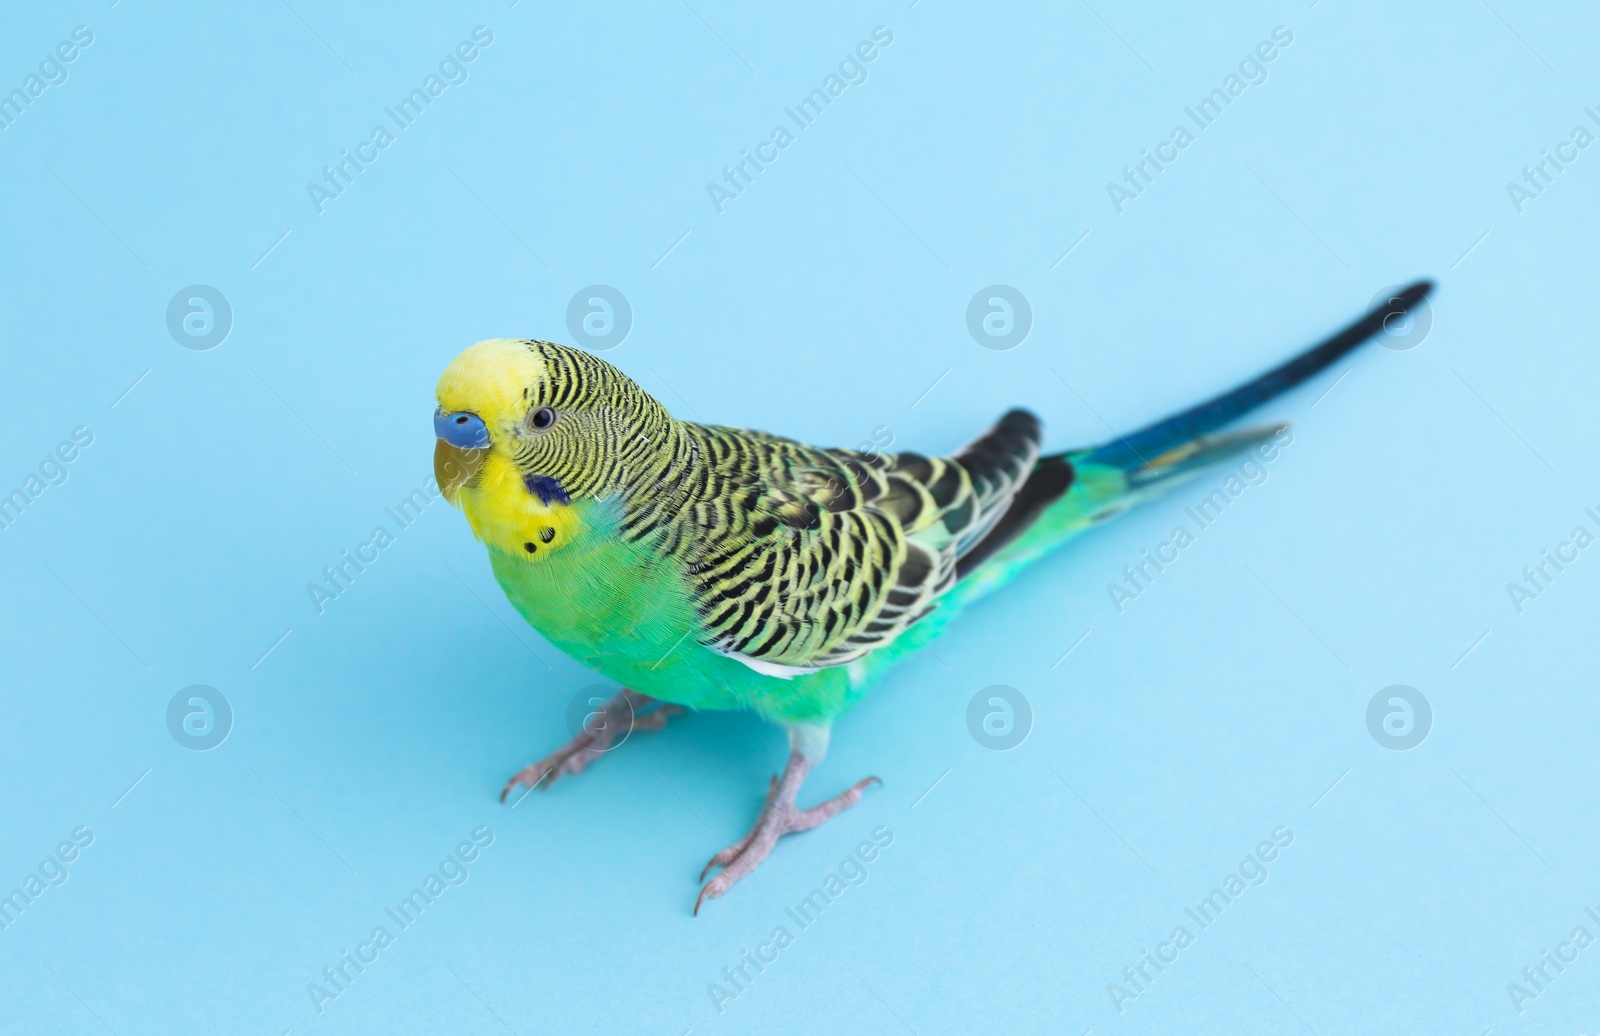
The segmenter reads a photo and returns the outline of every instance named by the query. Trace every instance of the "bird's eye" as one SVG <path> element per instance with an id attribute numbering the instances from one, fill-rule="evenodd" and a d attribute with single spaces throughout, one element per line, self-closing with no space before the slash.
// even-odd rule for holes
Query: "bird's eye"
<path id="1" fill-rule="evenodd" d="M 547 407 L 542 407 L 533 412 L 530 418 L 530 423 L 533 428 L 542 430 L 548 428 L 555 422 L 556 414 L 553 410 Z"/>

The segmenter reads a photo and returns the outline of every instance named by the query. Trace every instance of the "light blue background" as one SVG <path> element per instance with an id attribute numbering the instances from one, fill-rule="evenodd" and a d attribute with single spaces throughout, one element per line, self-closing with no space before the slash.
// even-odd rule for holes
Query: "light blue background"
<path id="1" fill-rule="evenodd" d="M 1519 615 L 1505 587 L 1600 505 L 1593 441 L 1599 151 L 1587 151 L 1519 215 L 1505 188 L 1600 105 L 1600 14 L 1580 3 L 1243 2 L 1220 14 L 1114 0 L 1029 6 L 825 3 L 765 11 L 717 0 L 577 12 L 540 0 L 361 9 L 314 0 L 206 6 L 122 0 L 7 11 L 0 34 L 0 88 L 11 90 L 78 24 L 95 41 L 1 138 L 0 491 L 10 492 L 78 425 L 95 441 L 0 539 L 0 892 L 82 824 L 95 842 L 0 938 L 0 1031 L 22 1033 L 972 1033 L 1570 1033 L 1600 1029 L 1600 948 L 1590 948 L 1518 1015 L 1505 988 L 1600 905 L 1594 550 Z M 1221 475 L 1081 540 L 972 613 L 841 722 L 807 800 L 876 773 L 885 785 L 824 829 L 787 839 L 756 874 L 691 918 L 699 866 L 752 822 L 784 739 L 749 716 L 699 714 L 633 740 L 581 777 L 511 808 L 494 800 L 505 777 L 566 738 L 566 702 L 596 680 L 517 620 L 460 516 L 438 502 L 319 616 L 305 588 L 430 475 L 432 385 L 459 348 L 496 335 L 567 339 L 567 301 L 585 284 L 614 284 L 633 304 L 633 333 L 606 356 L 682 415 L 852 446 L 888 428 L 898 449 L 950 450 L 1013 403 L 1035 408 L 1058 449 L 1103 440 L 1246 378 L 1358 314 L 1381 287 L 1437 276 L 1429 337 L 1408 352 L 1371 347 L 1326 375 L 1269 410 L 1296 423 L 1295 444 L 1122 615 L 1106 591 Z M 479 824 L 496 836 L 469 873 L 319 1015 L 305 990 Z M 1296 836 L 1269 873 L 1119 1014 L 1106 989 L 1278 824 Z M 304 189 L 481 24 L 495 39 L 453 86 L 320 216 Z M 1295 37 L 1252 88 L 1119 216 L 1105 189 L 1280 24 Z M 895 39 L 854 86 L 719 215 L 705 190 L 879 24 Z M 1017 286 L 1035 309 L 1031 337 L 1009 353 L 979 349 L 964 327 L 968 299 L 992 282 Z M 1031 737 L 1010 753 L 985 751 L 967 732 L 967 701 L 993 683 L 1021 689 L 1035 710 Z M 207 353 L 179 348 L 164 324 L 169 298 L 195 282 L 216 286 L 235 309 L 231 335 Z M 196 754 L 167 734 L 166 702 L 196 682 L 221 689 L 236 713 L 227 742 Z M 802 933 L 784 915 L 878 824 L 895 834 L 869 875 Z M 1396 682 L 1428 696 L 1435 726 L 1418 749 L 1387 751 L 1366 730 L 1367 701 Z M 797 939 L 719 1015 L 706 988 L 782 923 Z"/>

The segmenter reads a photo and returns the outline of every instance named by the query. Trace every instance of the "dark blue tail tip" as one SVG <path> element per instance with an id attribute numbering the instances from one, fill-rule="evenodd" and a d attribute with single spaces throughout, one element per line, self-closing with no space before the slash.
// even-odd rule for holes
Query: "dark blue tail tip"
<path id="1" fill-rule="evenodd" d="M 437 438 L 461 449 L 483 449 L 490 447 L 490 436 L 485 423 L 479 416 L 469 411 L 445 412 L 440 408 L 434 414 L 434 427 Z"/>
<path id="2" fill-rule="evenodd" d="M 1408 309 L 1425 299 L 1436 287 L 1436 283 L 1430 279 L 1420 279 L 1402 289 L 1393 296 L 1390 303 L 1392 309 Z"/>

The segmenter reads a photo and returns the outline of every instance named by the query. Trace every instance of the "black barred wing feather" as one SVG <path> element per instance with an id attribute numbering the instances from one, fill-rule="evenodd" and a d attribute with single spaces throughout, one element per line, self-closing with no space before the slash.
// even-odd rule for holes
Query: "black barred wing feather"
<path id="1" fill-rule="evenodd" d="M 1001 520 L 1038 459 L 1040 425 L 1033 415 L 1015 409 L 981 437 L 947 459 L 908 453 L 879 455 L 812 447 L 772 435 L 691 425 L 705 490 L 692 493 L 673 522 L 673 545 L 688 561 L 687 574 L 703 623 L 702 641 L 762 672 L 785 676 L 848 663 L 889 642 L 931 610 L 959 578 L 958 564 Z"/>

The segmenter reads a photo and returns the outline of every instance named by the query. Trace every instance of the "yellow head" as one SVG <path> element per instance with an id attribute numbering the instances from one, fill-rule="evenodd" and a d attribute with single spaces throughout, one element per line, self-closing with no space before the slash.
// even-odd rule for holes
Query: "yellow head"
<path id="1" fill-rule="evenodd" d="M 640 447 L 665 438 L 661 430 L 671 422 L 664 409 L 621 372 L 583 351 L 537 340 L 490 339 L 469 347 L 450 362 L 437 386 L 435 474 L 441 492 L 465 513 L 477 537 L 488 545 L 536 561 L 563 546 L 582 530 L 575 500 L 603 498 L 625 490 L 630 457 L 637 472 Z"/>

